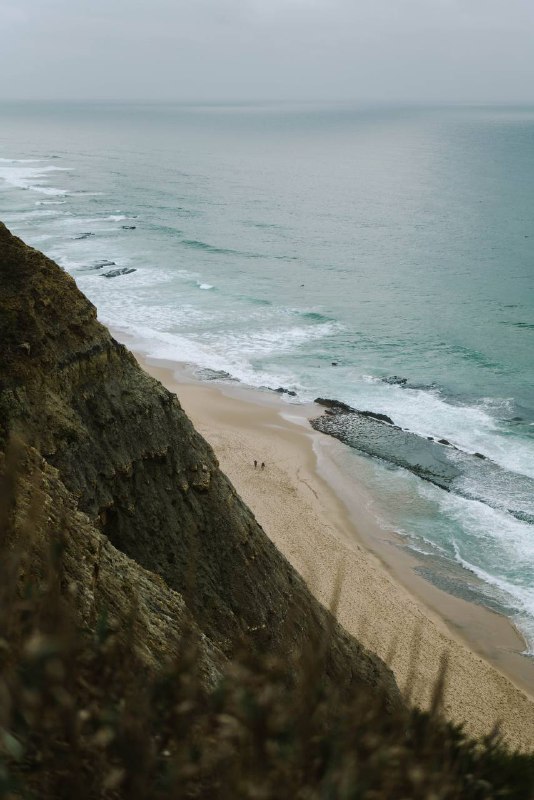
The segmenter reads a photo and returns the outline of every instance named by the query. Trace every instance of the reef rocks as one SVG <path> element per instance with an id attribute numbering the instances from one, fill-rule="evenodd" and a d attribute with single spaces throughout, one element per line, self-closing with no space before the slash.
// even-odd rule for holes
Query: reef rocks
<path id="1" fill-rule="evenodd" d="M 382 413 L 364 410 L 357 410 L 340 401 L 322 398 L 316 398 L 314 402 L 327 408 L 327 413 L 333 415 L 341 413 L 347 413 L 356 414 L 361 416 L 371 418 L 386 423 L 390 425 L 394 425 L 393 420 L 388 416 Z"/>
<path id="2" fill-rule="evenodd" d="M 95 270 L 99 270 L 105 267 L 114 266 L 116 265 L 116 262 L 110 260 L 102 259 L 103 260 L 98 260 L 82 268 L 84 271 Z"/>
<path id="3" fill-rule="evenodd" d="M 312 427 L 337 439 L 361 452 L 406 469 L 441 488 L 466 498 L 478 500 L 498 509 L 505 510 L 522 521 L 528 513 L 521 498 L 534 495 L 534 480 L 530 477 L 511 473 L 481 453 L 471 453 L 461 450 L 447 439 L 421 435 L 395 425 L 388 415 L 354 409 L 342 402 L 319 398 L 316 402 L 326 407 L 326 413 L 311 421 Z M 517 489 L 516 493 L 510 494 L 511 480 Z"/>
<path id="4" fill-rule="evenodd" d="M 382 378 L 382 382 L 386 383 L 386 384 L 402 386 L 406 386 L 408 381 L 407 378 L 395 375 L 391 376 Z"/>
<path id="5" fill-rule="evenodd" d="M 128 268 L 119 268 L 102 274 L 101 277 L 110 278 L 118 277 L 119 276 L 129 274 L 137 270 L 134 268 Z"/>

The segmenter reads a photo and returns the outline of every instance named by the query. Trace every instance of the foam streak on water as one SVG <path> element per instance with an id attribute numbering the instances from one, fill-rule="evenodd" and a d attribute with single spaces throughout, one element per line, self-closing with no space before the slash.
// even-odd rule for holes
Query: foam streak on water
<path id="1" fill-rule="evenodd" d="M 406 534 L 406 541 L 425 553 L 430 546 L 454 571 L 463 568 L 466 587 L 474 574 L 489 598 L 516 620 L 534 649 L 534 513 L 531 481 L 534 477 L 534 219 L 524 211 L 534 206 L 534 109 L 257 109 L 255 115 L 235 108 L 206 109 L 165 106 L 28 106 L 4 108 L 0 164 L 0 216 L 13 231 L 57 260 L 98 307 L 100 319 L 128 337 L 142 353 L 225 373 L 254 386 L 286 387 L 304 401 L 320 395 L 339 399 L 354 407 L 381 412 L 420 438 L 398 437 L 399 446 L 425 450 L 412 442 L 443 438 L 459 449 L 446 456 L 458 472 L 447 492 L 396 466 L 386 438 L 361 478 L 375 494 L 384 521 Z"/>

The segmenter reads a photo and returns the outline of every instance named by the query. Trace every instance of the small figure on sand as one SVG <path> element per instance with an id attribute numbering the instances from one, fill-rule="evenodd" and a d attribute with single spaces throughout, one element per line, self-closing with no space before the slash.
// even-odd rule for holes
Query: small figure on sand
<path id="1" fill-rule="evenodd" d="M 254 467 L 256 470 L 257 466 L 258 463 L 256 459 L 254 459 Z"/>
<path id="2" fill-rule="evenodd" d="M 264 470 L 265 466 L 265 464 L 263 461 L 261 464 L 261 470 Z"/>

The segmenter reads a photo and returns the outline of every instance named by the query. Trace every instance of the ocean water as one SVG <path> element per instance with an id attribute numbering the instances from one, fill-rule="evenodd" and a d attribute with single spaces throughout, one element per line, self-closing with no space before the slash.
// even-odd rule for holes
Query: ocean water
<path id="1" fill-rule="evenodd" d="M 395 454 L 406 445 L 389 434 L 357 473 L 373 495 L 376 514 L 426 560 L 425 576 L 452 591 L 508 614 L 523 632 L 532 655 L 534 642 L 534 108 L 352 108 L 346 107 L 11 104 L 0 104 L 0 217 L 12 231 L 65 266 L 98 309 L 99 317 L 148 355 L 196 364 L 200 377 L 238 380 L 253 386 L 284 387 L 297 393 L 288 403 L 322 396 L 341 400 L 356 408 L 388 414 L 399 427 L 418 435 L 421 448 L 429 436 L 452 443 L 438 458 L 455 473 L 447 491 L 401 467 Z M 347 450 L 343 467 L 350 473 L 361 462 L 357 438 Z"/>

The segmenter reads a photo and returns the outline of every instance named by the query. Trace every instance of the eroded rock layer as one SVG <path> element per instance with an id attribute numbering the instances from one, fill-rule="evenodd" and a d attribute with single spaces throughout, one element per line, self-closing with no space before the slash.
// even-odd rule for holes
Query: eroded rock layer
<path id="1" fill-rule="evenodd" d="M 249 648 L 281 655 L 315 642 L 319 645 L 331 631 L 325 662 L 325 680 L 347 689 L 355 679 L 373 687 L 384 686 L 393 699 L 398 694 L 390 671 L 331 620 L 331 615 L 316 602 L 303 582 L 265 534 L 220 469 L 212 449 L 194 429 L 175 396 L 141 370 L 134 357 L 97 320 L 96 309 L 77 288 L 74 280 L 53 262 L 15 237 L 0 225 L 0 451 L 15 434 L 40 458 L 49 505 L 68 506 L 69 529 L 76 540 L 73 558 L 87 562 L 87 575 L 78 569 L 81 584 L 89 582 L 95 552 L 100 552 L 106 568 L 98 571 L 103 601 L 112 603 L 114 579 L 121 573 L 121 585 L 142 588 L 144 613 L 160 631 L 165 619 L 187 614 L 205 640 L 205 653 L 213 652 L 214 664 L 222 655 L 231 656 L 244 641 Z M 141 645 L 157 651 L 164 637 L 152 636 Z"/>

